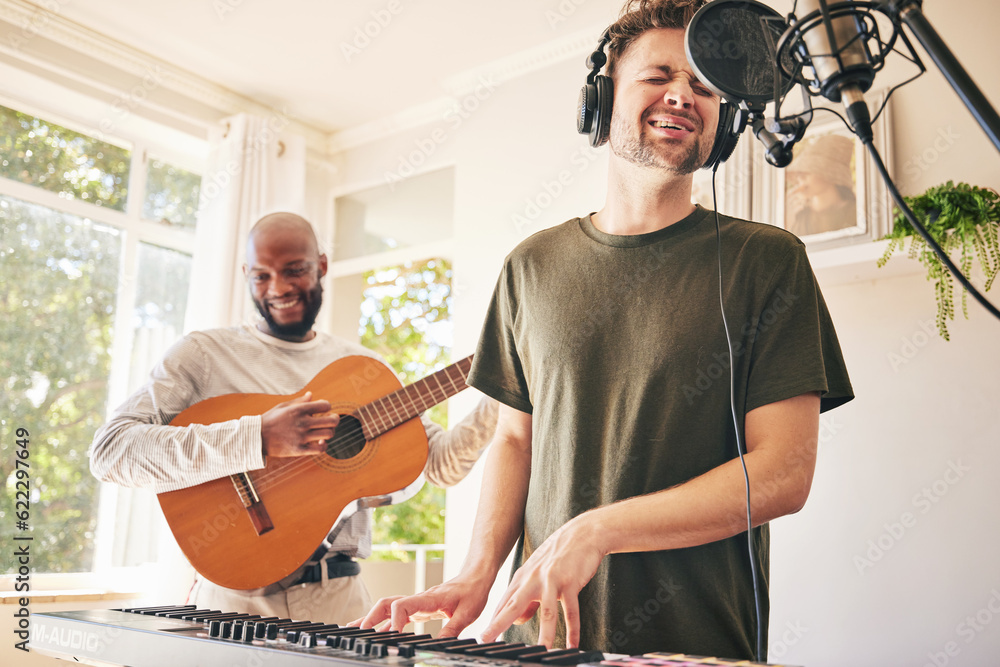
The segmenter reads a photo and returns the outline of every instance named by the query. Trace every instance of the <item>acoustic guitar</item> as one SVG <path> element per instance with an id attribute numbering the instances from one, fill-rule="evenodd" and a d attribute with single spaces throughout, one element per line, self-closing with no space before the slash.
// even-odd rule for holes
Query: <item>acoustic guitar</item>
<path id="1" fill-rule="evenodd" d="M 183 553 L 202 576 L 221 586 L 234 589 L 253 589 L 269 585 L 289 575 L 309 559 L 349 504 L 360 499 L 394 493 L 412 483 L 422 472 L 428 456 L 428 442 L 419 414 L 464 389 L 472 355 L 403 388 L 393 372 L 380 361 L 366 356 L 351 356 L 335 361 L 320 372 L 298 394 L 281 396 L 264 394 L 228 394 L 204 400 L 176 415 L 170 425 L 210 424 L 258 414 L 309 391 L 315 400 L 327 399 L 341 419 L 325 452 L 312 456 L 267 459 L 264 469 L 245 472 L 157 495 L 163 512 Z"/>

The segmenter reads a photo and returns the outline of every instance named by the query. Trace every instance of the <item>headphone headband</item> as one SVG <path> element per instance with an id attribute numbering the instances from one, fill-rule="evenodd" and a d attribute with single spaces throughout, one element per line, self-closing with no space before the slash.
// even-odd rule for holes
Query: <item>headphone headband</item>
<path id="1" fill-rule="evenodd" d="M 603 68 L 607 61 L 607 57 L 603 49 L 610 40 L 610 29 L 606 29 L 602 35 L 597 48 L 588 57 L 586 61 L 587 67 L 592 70 L 591 75 L 595 75 Z"/>

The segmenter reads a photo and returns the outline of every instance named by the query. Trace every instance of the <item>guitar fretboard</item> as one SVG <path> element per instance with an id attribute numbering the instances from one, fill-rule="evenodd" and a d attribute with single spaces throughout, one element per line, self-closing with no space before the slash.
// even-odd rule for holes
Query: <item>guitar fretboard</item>
<path id="1" fill-rule="evenodd" d="M 470 355 L 463 359 L 399 390 L 358 408 L 355 414 L 361 423 L 366 441 L 370 440 L 411 419 L 466 388 L 466 379 L 474 356 Z"/>

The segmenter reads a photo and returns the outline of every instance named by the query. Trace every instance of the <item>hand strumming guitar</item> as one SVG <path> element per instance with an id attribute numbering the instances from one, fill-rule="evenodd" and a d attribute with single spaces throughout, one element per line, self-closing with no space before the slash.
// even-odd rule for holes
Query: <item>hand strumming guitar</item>
<path id="1" fill-rule="evenodd" d="M 325 400 L 311 400 L 312 392 L 306 392 L 303 396 L 281 403 L 266 411 L 261 417 L 261 432 L 264 456 L 287 457 L 313 455 L 326 451 L 326 443 L 333 438 L 335 429 L 339 422 L 339 415 L 331 412 L 331 403 Z"/>

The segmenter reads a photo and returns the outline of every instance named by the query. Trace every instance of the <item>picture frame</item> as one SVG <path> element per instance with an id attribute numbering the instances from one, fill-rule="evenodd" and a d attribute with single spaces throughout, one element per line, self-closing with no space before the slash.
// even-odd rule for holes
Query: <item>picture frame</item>
<path id="1" fill-rule="evenodd" d="M 866 148 L 839 117 L 822 108 L 831 109 L 843 116 L 845 111 L 838 105 L 814 103 L 814 118 L 804 136 L 793 148 L 793 160 L 786 168 L 777 168 L 765 162 L 762 146 L 755 149 L 753 159 L 753 218 L 775 225 L 796 234 L 811 250 L 875 241 L 886 235 L 891 227 L 892 205 L 888 191 Z M 872 116 L 882 110 L 873 125 L 873 144 L 889 170 L 892 174 L 889 133 L 891 108 L 886 102 L 885 91 L 865 94 Z M 794 111 L 782 109 L 782 116 L 791 115 Z"/>

